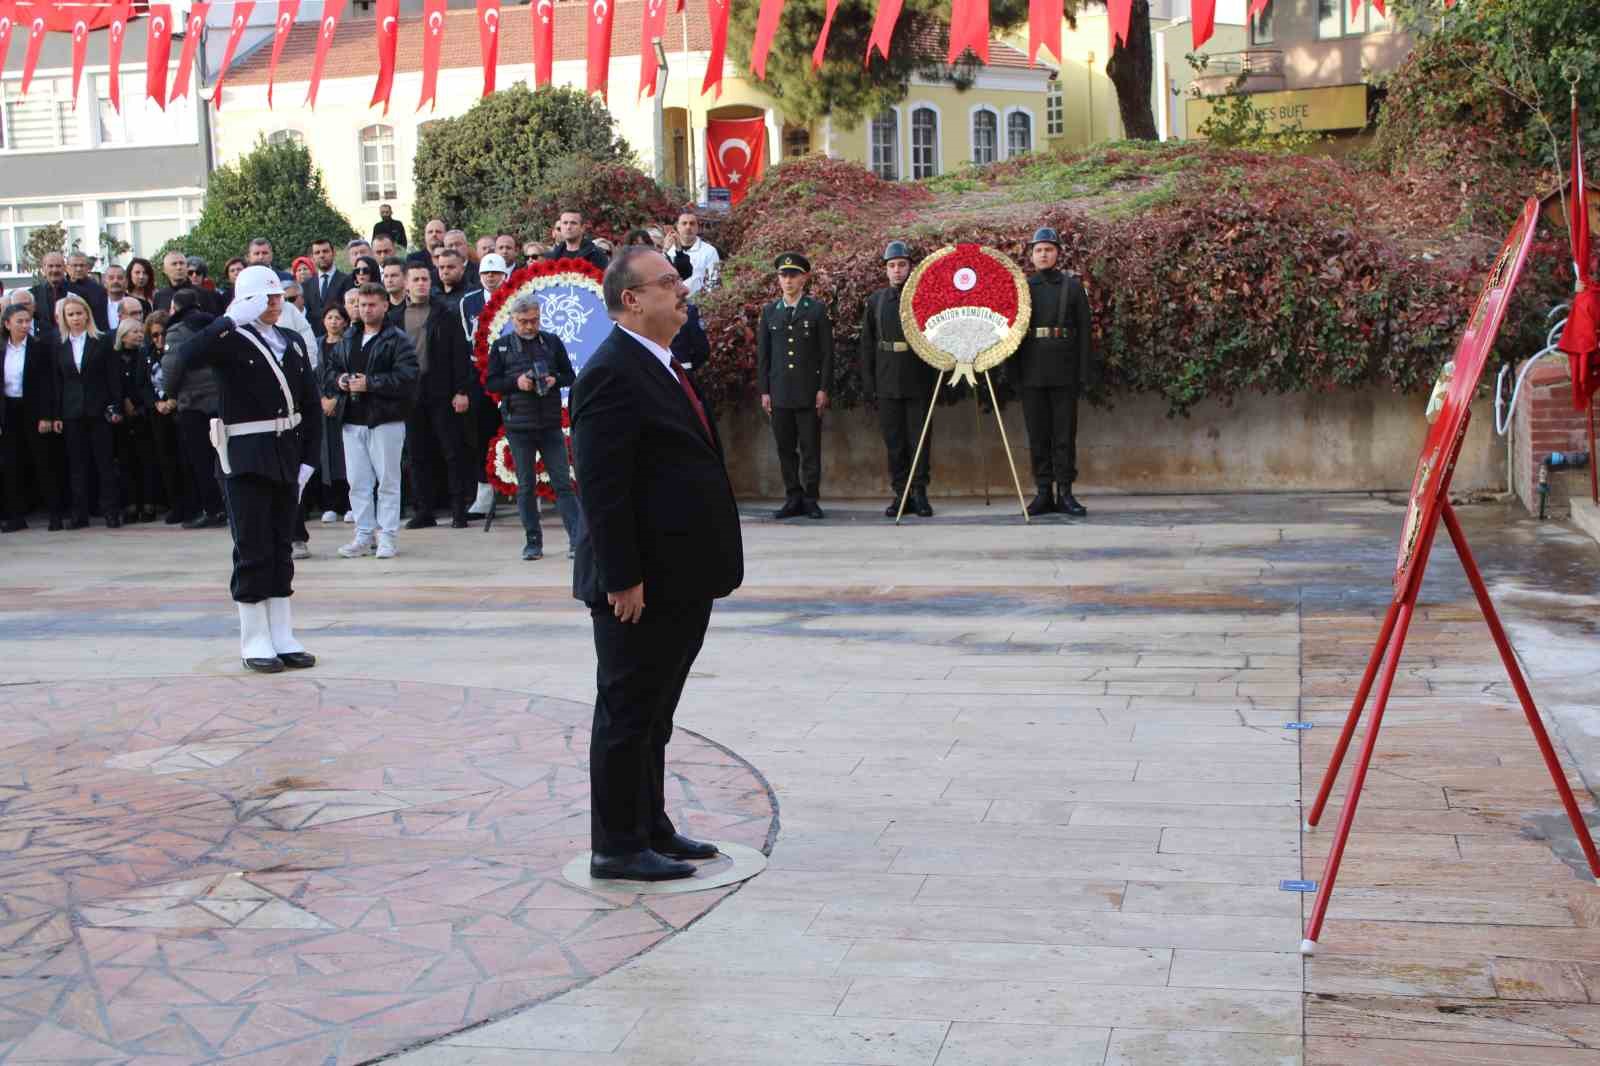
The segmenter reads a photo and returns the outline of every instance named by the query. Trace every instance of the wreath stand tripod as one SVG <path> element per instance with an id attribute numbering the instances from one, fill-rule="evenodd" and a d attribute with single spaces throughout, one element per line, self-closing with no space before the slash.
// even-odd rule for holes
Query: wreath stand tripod
<path id="1" fill-rule="evenodd" d="M 982 373 L 988 388 L 997 423 L 1025 523 L 1031 523 L 1021 487 L 990 372 L 986 370 Z M 938 374 L 910 469 L 913 475 L 917 470 L 929 431 L 940 388 L 943 384 L 947 371 L 940 369 Z M 913 478 L 908 475 L 895 518 L 895 524 L 900 525 L 911 491 Z M 988 490 L 987 477 L 985 477 L 985 494 L 987 503 Z"/>

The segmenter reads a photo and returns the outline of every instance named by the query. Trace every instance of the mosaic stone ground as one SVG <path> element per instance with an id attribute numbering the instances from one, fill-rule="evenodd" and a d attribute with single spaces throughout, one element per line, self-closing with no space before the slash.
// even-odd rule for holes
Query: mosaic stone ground
<path id="1" fill-rule="evenodd" d="M 587 845 L 587 705 L 496 690 L 323 678 L 185 678 L 0 686 L 0 966 L 0 1062 L 228 1063 L 295 1066 L 355 1063 L 483 1021 L 578 986 L 656 944 L 706 913 L 732 889 L 665 897 L 578 890 L 560 879 L 561 867 Z M 668 802 L 679 825 L 695 835 L 769 848 L 775 813 L 766 785 L 742 760 L 681 729 L 670 750 Z"/>

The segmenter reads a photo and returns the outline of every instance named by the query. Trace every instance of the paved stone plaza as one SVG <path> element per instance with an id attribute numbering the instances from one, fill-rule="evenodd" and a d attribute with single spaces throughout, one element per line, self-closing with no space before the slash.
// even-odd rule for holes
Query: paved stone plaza
<path id="1" fill-rule="evenodd" d="M 1343 791 L 1316 833 L 1299 830 L 1386 606 L 1402 507 L 1393 499 L 1351 496 L 1088 497 L 1090 520 L 1023 523 L 1002 501 L 941 504 L 938 518 L 893 529 L 868 502 L 830 506 L 830 521 L 773 524 L 746 506 L 747 587 L 720 605 L 680 712 L 669 800 L 687 832 L 770 851 L 770 866 L 740 888 L 676 895 L 580 891 L 561 872 L 587 845 L 585 757 L 594 665 L 586 614 L 570 599 L 558 525 L 544 562 L 519 562 L 520 529 L 405 532 L 395 561 L 334 557 L 349 527 L 316 527 L 294 600 L 301 639 L 323 660 L 315 671 L 263 679 L 240 675 L 225 529 L 186 534 L 158 526 L 4 537 L 0 590 L 0 1062 L 354 1064 L 394 1053 L 405 1066 L 788 1066 L 1028 1066 L 1217 1064 L 1600 1066 L 1600 890 L 1573 870 L 1571 834 L 1448 542 L 1438 547 L 1318 956 L 1297 954 L 1308 896 L 1280 890 L 1280 881 L 1319 877 Z M 1596 807 L 1577 771 L 1600 772 L 1594 631 L 1600 549 L 1569 527 L 1483 503 L 1460 511 L 1587 810 Z"/>

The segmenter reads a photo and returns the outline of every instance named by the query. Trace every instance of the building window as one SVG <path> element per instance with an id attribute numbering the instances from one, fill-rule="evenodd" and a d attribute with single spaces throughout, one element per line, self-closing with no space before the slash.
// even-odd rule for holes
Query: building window
<path id="1" fill-rule="evenodd" d="M 911 116 L 911 176 L 913 180 L 935 176 L 938 172 L 938 115 L 932 108 L 924 106 L 914 109 Z"/>
<path id="2" fill-rule="evenodd" d="M 1323 39 L 1362 35 L 1375 32 L 1387 32 L 1389 25 L 1386 15 L 1376 11 L 1373 2 L 1364 3 L 1358 13 L 1351 14 L 1348 0 L 1318 0 L 1318 38 Z"/>
<path id="3" fill-rule="evenodd" d="M 892 181 L 899 180 L 898 148 L 899 144 L 898 113 L 891 108 L 872 118 L 870 132 L 871 170 L 880 178 Z"/>
<path id="4" fill-rule="evenodd" d="M 1056 137 L 1064 134 L 1064 102 L 1063 93 L 1059 79 L 1050 81 L 1046 96 L 1047 136 Z"/>
<path id="5" fill-rule="evenodd" d="M 23 273 L 18 259 L 29 237 L 34 230 L 53 224 L 60 224 L 66 228 L 68 249 L 85 245 L 84 204 L 80 201 L 0 205 L 0 274 L 16 276 Z M 30 97 L 38 84 L 37 80 L 30 90 Z"/>
<path id="6" fill-rule="evenodd" d="M 390 126 L 378 124 L 364 128 L 360 134 L 363 202 L 373 202 L 397 198 L 397 191 L 394 129 Z"/>
<path id="7" fill-rule="evenodd" d="M 305 140 L 302 132 L 291 129 L 281 129 L 271 132 L 267 137 L 267 143 L 271 145 L 288 144 L 303 145 Z"/>
<path id="8" fill-rule="evenodd" d="M 3 143 L 10 150 L 41 150 L 88 147 L 86 131 L 72 111 L 71 87 L 67 78 L 35 78 L 25 99 L 20 94 L 20 82 L 5 82 L 0 84 L 4 107 L 4 124 Z"/>
<path id="9" fill-rule="evenodd" d="M 802 157 L 810 153 L 810 132 L 807 127 L 799 126 L 786 126 L 783 133 L 783 157 L 789 159 Z"/>
<path id="10" fill-rule="evenodd" d="M 981 108 L 973 112 L 972 121 L 972 162 L 979 165 L 996 162 L 998 154 L 998 121 L 995 112 Z"/>
<path id="11" fill-rule="evenodd" d="M 128 242 L 135 254 L 147 255 L 163 246 L 168 240 L 185 234 L 199 221 L 202 204 L 201 198 L 169 196 L 107 200 L 100 201 L 102 229 L 121 240 Z"/>
<path id="12" fill-rule="evenodd" d="M 1007 117 L 1007 157 L 1015 157 L 1032 152 L 1032 134 L 1031 117 L 1027 112 L 1013 111 Z"/>
<path id="13" fill-rule="evenodd" d="M 1268 0 L 1260 13 L 1250 15 L 1250 29 L 1249 40 L 1252 45 L 1259 45 L 1270 44 L 1274 42 L 1274 34 L 1273 25 L 1275 0 Z"/>

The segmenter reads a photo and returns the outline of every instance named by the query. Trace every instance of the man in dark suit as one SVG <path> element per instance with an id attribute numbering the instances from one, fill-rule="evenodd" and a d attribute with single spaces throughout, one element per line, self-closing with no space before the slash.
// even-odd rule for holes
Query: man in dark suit
<path id="1" fill-rule="evenodd" d="M 54 329 L 55 317 L 55 304 L 68 293 L 66 259 L 61 252 L 48 252 L 41 259 L 39 271 L 44 280 L 30 289 L 33 295 L 35 314 L 42 324 L 47 323 Z"/>
<path id="2" fill-rule="evenodd" d="M 89 305 L 97 328 L 102 332 L 111 332 L 107 309 L 107 290 L 89 273 L 93 262 L 87 254 L 75 250 L 68 255 L 66 261 L 66 289 L 83 297 Z"/>
<path id="3" fill-rule="evenodd" d="M 407 274 L 408 301 L 388 311 L 386 322 L 406 334 L 417 354 L 419 374 L 414 401 L 406 418 L 406 445 L 412 469 L 413 516 L 405 528 L 414 530 L 436 526 L 436 489 L 441 462 L 449 492 L 453 528 L 467 528 L 470 485 L 475 484 L 474 474 L 464 459 L 463 432 L 474 368 L 457 312 L 441 297 L 431 294 L 429 275 L 421 266 L 412 266 Z"/>
<path id="4" fill-rule="evenodd" d="M 665 752 L 681 691 L 703 642 L 713 602 L 741 585 L 744 567 L 739 517 L 719 438 L 694 387 L 672 357 L 669 346 L 686 319 L 687 287 L 663 254 L 639 245 L 622 250 L 606 271 L 603 285 L 607 309 L 617 326 L 591 356 L 571 393 L 573 443 L 585 522 L 574 562 L 574 595 L 590 607 L 597 655 L 597 696 L 591 743 L 591 877 L 660 881 L 694 875 L 688 859 L 712 858 L 717 848 L 680 835 L 666 813 L 663 788 Z"/>
<path id="5" fill-rule="evenodd" d="M 323 313 L 329 305 L 343 305 L 344 292 L 354 285 L 351 276 L 335 268 L 335 251 L 331 240 L 320 238 L 310 244 L 310 254 L 316 269 L 316 275 L 302 287 L 307 318 L 316 326 L 321 326 Z"/>

